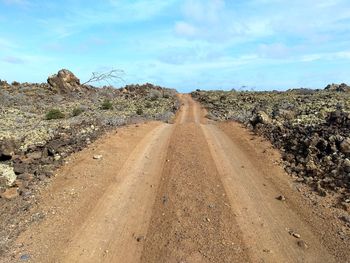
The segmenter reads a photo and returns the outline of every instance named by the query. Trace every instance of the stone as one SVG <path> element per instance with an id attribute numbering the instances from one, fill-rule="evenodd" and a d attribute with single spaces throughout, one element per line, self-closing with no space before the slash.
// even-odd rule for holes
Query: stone
<path id="1" fill-rule="evenodd" d="M 8 165 L 4 164 L 0 164 L 0 186 L 11 186 L 17 178 L 15 173 L 13 169 L 13 168 Z"/>
<path id="2" fill-rule="evenodd" d="M 252 125 L 255 127 L 257 123 L 258 124 L 261 123 L 266 125 L 267 124 L 271 124 L 272 121 L 271 120 L 269 116 L 263 111 L 258 111 L 254 117 L 250 120 Z"/>
<path id="3" fill-rule="evenodd" d="M 137 242 L 140 242 L 146 239 L 145 238 L 144 236 L 138 236 L 136 239 Z"/>
<path id="4" fill-rule="evenodd" d="M 336 84 L 332 83 L 334 84 L 330 84 L 325 87 L 325 90 L 332 91 L 341 92 L 345 92 L 350 91 L 350 86 L 348 86 L 348 85 L 344 83 L 340 84 Z"/>
<path id="5" fill-rule="evenodd" d="M 18 174 L 22 174 L 26 172 L 27 172 L 28 166 L 27 168 L 27 164 L 21 162 L 17 162 L 13 164 L 13 169 L 15 173 L 15 174 L 20 175 Z"/>
<path id="6" fill-rule="evenodd" d="M 276 198 L 276 199 L 281 201 L 285 201 L 286 200 L 285 196 L 281 195 Z"/>
<path id="7" fill-rule="evenodd" d="M 299 240 L 297 243 L 298 246 L 303 249 L 308 249 L 308 246 L 306 242 L 302 240 Z"/>
<path id="8" fill-rule="evenodd" d="M 3 198 L 9 200 L 16 198 L 19 194 L 18 189 L 16 188 L 9 188 L 5 190 L 6 191 L 0 194 L 1 198 Z"/>
<path id="9" fill-rule="evenodd" d="M 300 237 L 301 239 L 301 235 L 296 232 L 292 230 L 290 230 L 288 231 L 290 235 L 294 237 L 299 239 Z"/>
<path id="10" fill-rule="evenodd" d="M 37 160 L 41 159 L 42 155 L 42 152 L 40 151 L 34 151 L 36 152 L 27 153 L 26 156 L 30 159 Z"/>
<path id="11" fill-rule="evenodd" d="M 346 173 L 350 173 L 350 160 L 348 159 L 346 159 L 344 160 L 342 165 L 344 170 Z"/>
<path id="12" fill-rule="evenodd" d="M 345 154 L 346 154 L 350 153 L 350 138 L 347 138 L 341 142 L 340 147 L 340 151 Z"/>
<path id="13" fill-rule="evenodd" d="M 98 160 L 103 158 L 103 156 L 101 155 L 95 155 L 94 154 L 93 159 Z"/>
<path id="14" fill-rule="evenodd" d="M 296 238 L 300 238 L 302 236 L 299 234 L 294 232 L 292 235 Z"/>
<path id="15" fill-rule="evenodd" d="M 61 69 L 58 73 L 51 76 L 47 79 L 48 84 L 50 85 L 52 89 L 60 93 L 68 93 L 74 91 L 80 91 L 81 89 L 80 84 L 80 80 L 70 71 L 66 69 Z"/>
<path id="16" fill-rule="evenodd" d="M 348 215 L 345 215 L 338 217 L 343 221 L 350 224 L 350 216 Z"/>
<path id="17" fill-rule="evenodd" d="M 15 152 L 16 147 L 16 143 L 12 140 L 4 140 L 0 142 L 0 160 L 6 161 L 11 159 Z"/>
<path id="18" fill-rule="evenodd" d="M 24 254 L 20 256 L 20 260 L 22 261 L 26 261 L 30 260 L 30 256 L 28 254 Z"/>

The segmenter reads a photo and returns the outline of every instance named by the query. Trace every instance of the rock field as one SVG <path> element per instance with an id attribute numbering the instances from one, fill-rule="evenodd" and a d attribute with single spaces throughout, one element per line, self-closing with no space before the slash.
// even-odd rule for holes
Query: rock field
<path id="1" fill-rule="evenodd" d="M 56 168 L 63 164 L 66 157 L 72 153 L 82 149 L 107 131 L 118 126 L 145 120 L 158 120 L 171 122 L 174 117 L 179 105 L 175 90 L 162 88 L 151 84 L 139 85 L 130 85 L 120 89 L 109 87 L 98 88 L 88 85 L 81 85 L 79 79 L 71 72 L 67 70 L 60 70 L 57 74 L 50 76 L 46 83 L 22 83 L 14 82 L 10 84 L 0 80 L 0 205 L 1 212 L 0 219 L 2 223 L 0 235 L 0 251 L 16 234 L 21 228 L 18 224 L 24 224 L 20 216 L 16 218 L 12 215 L 27 211 L 35 202 L 35 193 L 40 185 L 53 176 Z M 9 231 L 9 220 L 13 220 L 10 225 L 13 225 L 14 231 Z"/>
<path id="2" fill-rule="evenodd" d="M 345 84 L 333 84 L 328 86 L 323 90 L 296 89 L 283 92 L 252 92 L 220 91 L 202 91 L 198 90 L 192 93 L 193 97 L 204 105 L 208 111 L 208 117 L 215 120 L 234 120 L 242 123 L 255 132 L 268 138 L 274 146 L 281 150 L 286 171 L 296 178 L 297 182 L 303 182 L 317 191 L 320 195 L 324 196 L 328 193 L 339 193 L 339 204 L 348 211 L 350 206 L 350 87 Z"/>

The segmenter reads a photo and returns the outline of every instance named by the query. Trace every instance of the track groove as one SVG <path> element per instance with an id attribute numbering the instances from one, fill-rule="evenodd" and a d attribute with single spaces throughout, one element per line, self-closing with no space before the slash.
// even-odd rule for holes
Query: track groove
<path id="1" fill-rule="evenodd" d="M 47 190 L 43 190 L 42 199 L 36 211 L 46 211 L 48 216 L 43 221 L 33 225 L 19 237 L 10 257 L 1 262 L 17 262 L 22 253 L 30 254 L 32 262 L 168 262 L 172 263 L 217 262 L 347 262 L 349 254 L 344 243 L 335 235 L 334 221 L 327 222 L 313 213 L 311 206 L 306 206 L 289 184 L 288 179 L 268 157 L 256 155 L 254 146 L 241 143 L 247 139 L 247 133 L 234 126 L 223 127 L 204 118 L 205 111 L 187 95 L 179 95 L 183 104 L 174 125 L 155 123 L 142 124 L 138 127 L 127 127 L 84 150 L 63 169 Z M 102 161 L 92 161 L 91 156 L 97 152 L 104 154 Z M 274 199 L 282 193 L 287 193 L 288 201 L 284 203 Z M 301 238 L 297 239 L 288 233 L 289 228 L 301 234 Z M 308 249 L 304 249 L 297 244 L 301 239 L 307 243 Z M 322 236 L 322 230 L 315 230 L 316 226 L 324 227 L 324 231 L 333 231 Z M 53 207 L 55 212 L 51 217 Z"/>

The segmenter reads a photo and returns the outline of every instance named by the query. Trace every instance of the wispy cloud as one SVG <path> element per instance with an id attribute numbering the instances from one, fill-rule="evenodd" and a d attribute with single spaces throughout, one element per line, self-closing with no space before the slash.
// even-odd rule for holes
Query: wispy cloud
<path id="1" fill-rule="evenodd" d="M 47 31 L 52 33 L 58 37 L 56 38 L 65 38 L 95 26 L 106 25 L 124 25 L 130 23 L 134 23 L 146 21 L 151 19 L 155 19 L 159 16 L 163 15 L 165 9 L 174 4 L 177 0 L 166 0 L 162 1 L 150 0 L 138 0 L 134 1 L 118 0 L 111 0 L 100 4 L 95 8 L 91 8 L 87 5 L 69 6 L 69 8 L 61 10 L 61 15 L 58 17 L 54 16 L 49 18 L 38 19 L 38 21 Z"/>
<path id="2" fill-rule="evenodd" d="M 14 43 L 14 42 L 7 39 L 1 38 L 0 39 L 0 48 L 6 49 L 11 48 L 17 48 L 18 46 L 18 45 Z"/>
<path id="3" fill-rule="evenodd" d="M 196 0 L 187 0 L 182 7 L 183 16 L 183 20 L 175 22 L 175 32 L 180 36 L 198 38 L 213 42 L 230 41 L 245 38 L 249 39 L 257 37 L 264 37 L 272 34 L 272 29 L 269 24 L 269 20 L 246 16 L 244 18 L 239 16 L 235 11 L 235 9 L 229 8 L 228 3 L 222 0 L 206 0 L 202 1 Z"/>
<path id="4" fill-rule="evenodd" d="M 350 71 L 350 4 L 348 0 L 243 0 L 238 1 L 220 0 L 109 0 L 105 1 L 79 0 L 46 1 L 41 0 L 0 0 L 1 22 L 6 26 L 0 27 L 0 65 L 9 72 L 31 64 L 31 69 L 44 69 L 52 73 L 62 66 L 77 70 L 77 75 L 87 76 L 100 65 L 112 65 L 125 70 L 130 82 L 141 81 L 158 81 L 165 85 L 184 87 L 199 84 L 209 88 L 216 83 L 221 87 L 257 82 L 272 86 L 281 85 L 287 86 L 299 84 L 305 76 L 309 84 L 319 85 L 321 81 L 315 81 L 316 77 L 336 75 L 350 81 L 350 76 L 345 73 Z M 27 78 L 32 78 L 33 72 Z"/>
<path id="5" fill-rule="evenodd" d="M 3 58 L 2 57 L 2 61 L 12 64 L 21 64 L 25 63 L 25 60 L 22 59 L 18 57 L 11 56 L 7 56 Z"/>

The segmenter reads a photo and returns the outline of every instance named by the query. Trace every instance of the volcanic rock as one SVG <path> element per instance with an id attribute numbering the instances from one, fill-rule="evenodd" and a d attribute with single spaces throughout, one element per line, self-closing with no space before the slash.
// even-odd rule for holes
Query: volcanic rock
<path id="1" fill-rule="evenodd" d="M 80 80 L 70 71 L 66 69 L 61 69 L 58 73 L 51 76 L 47 79 L 48 84 L 50 85 L 52 89 L 60 93 L 67 93 L 86 90 L 86 88 L 83 88 L 80 84 Z"/>
<path id="2" fill-rule="evenodd" d="M 14 154 L 16 147 L 16 143 L 12 140 L 8 139 L 10 140 L 4 140 L 0 141 L 0 162 L 1 160 L 3 161 L 10 160 Z"/>
<path id="3" fill-rule="evenodd" d="M 331 91 L 342 92 L 346 92 L 350 91 L 350 86 L 346 85 L 348 84 L 343 83 L 341 84 L 330 84 L 326 86 L 325 90 Z"/>
<path id="4" fill-rule="evenodd" d="M 346 154 L 350 153 L 350 138 L 346 138 L 348 139 L 343 140 L 341 144 L 340 145 L 340 149 L 342 153 Z"/>
<path id="5" fill-rule="evenodd" d="M 341 192 L 346 196 L 350 191 L 350 141 L 349 137 L 350 125 L 350 92 L 330 92 L 330 90 L 344 91 L 349 89 L 346 84 L 329 86 L 326 90 L 313 90 L 309 92 L 298 90 L 292 90 L 285 92 L 236 92 L 214 91 L 198 91 L 192 92 L 192 96 L 206 107 L 209 114 L 220 120 L 234 120 L 242 123 L 259 135 L 266 137 L 276 148 L 280 149 L 285 163 L 285 170 L 289 173 L 300 178 L 296 181 L 308 184 L 320 194 L 324 196 L 333 191 Z"/>
<path id="6" fill-rule="evenodd" d="M 350 173 L 350 160 L 349 159 L 345 159 L 343 162 L 343 168 L 346 173 Z"/>
<path id="7" fill-rule="evenodd" d="M 16 176 L 14 172 L 13 168 L 5 164 L 0 164 L 0 186 L 11 186 L 16 179 Z"/>

